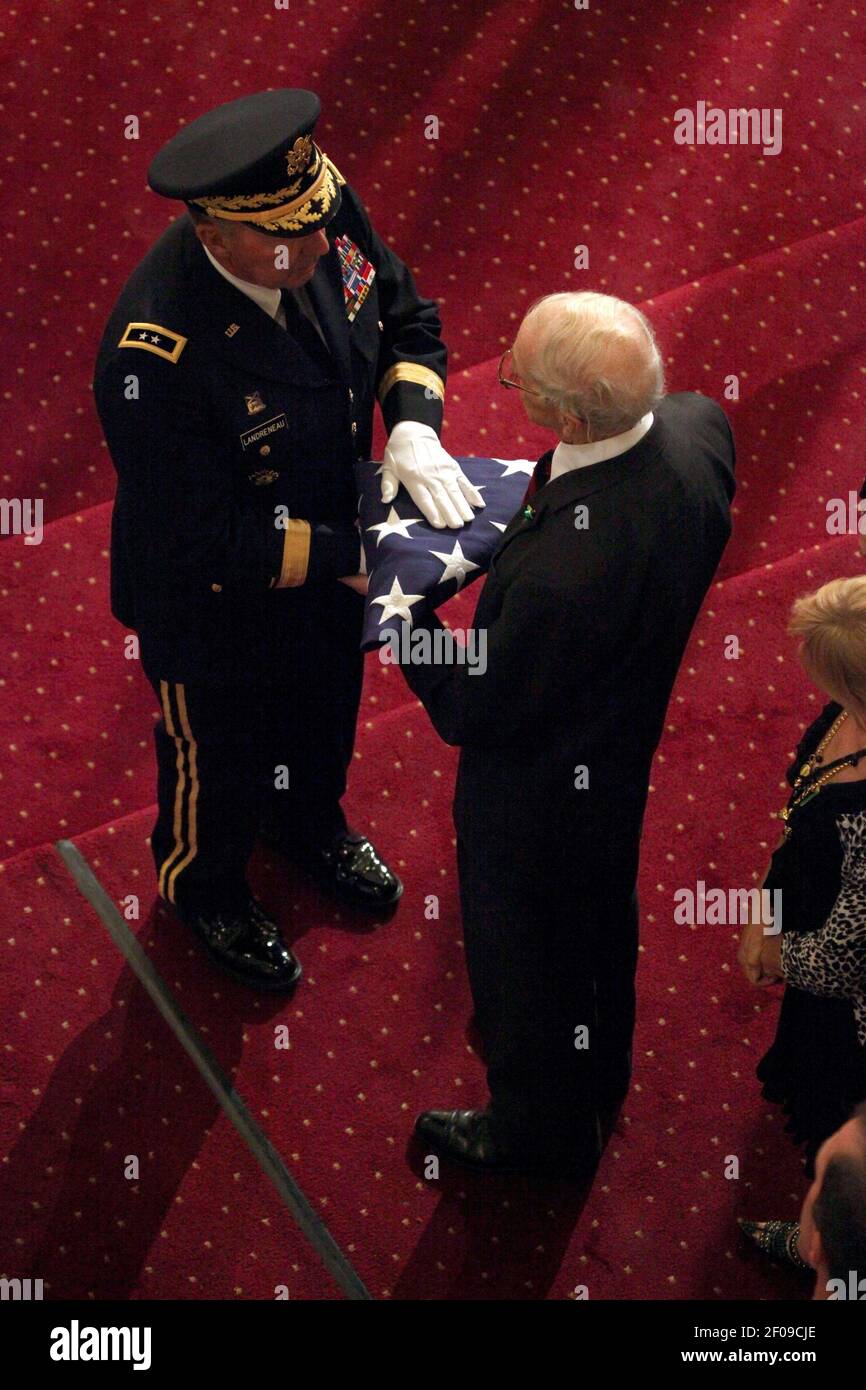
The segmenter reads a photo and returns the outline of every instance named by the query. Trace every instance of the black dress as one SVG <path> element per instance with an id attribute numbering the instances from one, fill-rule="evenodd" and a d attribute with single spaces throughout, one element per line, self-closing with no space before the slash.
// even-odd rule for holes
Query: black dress
<path id="1" fill-rule="evenodd" d="M 787 983 L 774 1042 L 756 1069 L 766 1099 L 781 1104 L 788 1118 L 787 1128 L 797 1145 L 803 1145 L 806 1170 L 811 1177 L 816 1152 L 826 1138 L 850 1118 L 853 1108 L 866 1098 L 866 779 L 825 784 L 812 800 L 792 813 L 791 834 L 774 852 L 764 888 L 782 891 L 782 959 Z M 840 711 L 840 705 L 830 702 L 805 733 L 786 777 L 791 784 Z"/>

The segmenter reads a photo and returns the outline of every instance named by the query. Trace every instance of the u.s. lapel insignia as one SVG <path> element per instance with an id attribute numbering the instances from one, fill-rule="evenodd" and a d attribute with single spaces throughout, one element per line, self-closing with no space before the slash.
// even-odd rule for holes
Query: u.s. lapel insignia
<path id="1" fill-rule="evenodd" d="M 262 399 L 261 394 L 257 391 L 246 395 L 244 397 L 247 410 L 249 415 L 254 415 L 265 410 L 266 406 Z"/>
<path id="2" fill-rule="evenodd" d="M 364 255 L 360 248 L 344 234 L 335 239 L 343 284 L 345 306 L 349 322 L 352 322 L 366 299 L 376 274 L 376 269 Z"/>
<path id="3" fill-rule="evenodd" d="M 236 323 L 232 323 L 225 329 L 225 337 L 231 338 L 239 331 L 240 325 Z"/>
<path id="4" fill-rule="evenodd" d="M 256 486 L 262 486 L 271 484 L 278 479 L 280 475 L 278 471 L 271 469 L 259 469 L 249 474 L 248 477 Z"/>

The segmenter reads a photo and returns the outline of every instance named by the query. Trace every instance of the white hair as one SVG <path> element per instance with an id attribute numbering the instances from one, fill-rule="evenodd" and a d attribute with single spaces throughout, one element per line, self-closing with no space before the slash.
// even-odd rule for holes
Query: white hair
<path id="1" fill-rule="evenodd" d="M 646 317 L 635 307 L 615 297 L 591 292 L 567 292 L 548 295 L 532 305 L 524 320 L 537 334 L 531 365 L 531 381 L 560 412 L 578 417 L 586 423 L 588 438 L 597 440 L 628 431 L 646 414 L 656 408 L 664 396 L 664 368 L 652 329 Z"/>

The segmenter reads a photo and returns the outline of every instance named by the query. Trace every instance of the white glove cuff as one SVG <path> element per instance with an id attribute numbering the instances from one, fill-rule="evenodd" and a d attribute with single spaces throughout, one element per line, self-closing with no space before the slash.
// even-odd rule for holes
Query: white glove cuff
<path id="1" fill-rule="evenodd" d="M 404 420 L 397 423 L 391 430 L 388 440 L 388 445 L 397 445 L 404 442 L 417 439 L 427 439 L 439 442 L 439 437 L 431 426 L 415 420 Z"/>

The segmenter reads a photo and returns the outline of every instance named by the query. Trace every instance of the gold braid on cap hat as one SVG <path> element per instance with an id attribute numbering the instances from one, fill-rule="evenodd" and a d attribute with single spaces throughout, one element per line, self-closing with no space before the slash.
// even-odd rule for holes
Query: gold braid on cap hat
<path id="1" fill-rule="evenodd" d="M 300 138 L 286 157 L 288 170 L 295 173 L 300 160 L 308 158 L 310 147 L 315 153 L 312 182 L 301 193 L 297 192 L 305 180 L 303 175 L 288 185 L 274 192 L 226 197 L 209 197 L 191 200 L 209 215 L 219 219 L 263 225 L 281 230 L 302 230 L 306 224 L 320 220 L 328 211 L 335 198 L 337 185 L 346 181 L 330 160 L 317 146 L 307 139 L 304 149 Z"/>

